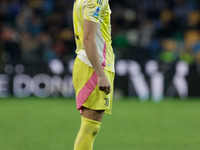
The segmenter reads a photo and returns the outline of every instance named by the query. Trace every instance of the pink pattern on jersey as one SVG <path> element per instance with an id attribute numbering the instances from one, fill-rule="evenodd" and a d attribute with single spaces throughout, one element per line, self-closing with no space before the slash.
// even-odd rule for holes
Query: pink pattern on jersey
<path id="1" fill-rule="evenodd" d="M 82 106 L 84 103 L 88 98 L 94 90 L 97 84 L 97 76 L 96 72 L 93 72 L 92 76 L 90 78 L 80 91 L 77 96 L 76 99 L 77 110 L 80 110 L 81 114 L 82 112 Z M 104 59 L 102 65 L 103 69 L 105 68 L 106 64 L 106 42 L 104 42 L 103 55 Z"/>
<path id="2" fill-rule="evenodd" d="M 104 60 L 102 64 L 102 67 L 105 68 L 106 64 L 106 42 L 104 42 L 104 43 L 103 56 Z"/>

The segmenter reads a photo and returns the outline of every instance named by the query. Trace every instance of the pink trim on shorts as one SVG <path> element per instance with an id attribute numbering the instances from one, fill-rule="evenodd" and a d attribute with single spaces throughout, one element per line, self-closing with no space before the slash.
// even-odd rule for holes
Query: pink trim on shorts
<path id="1" fill-rule="evenodd" d="M 94 90 L 97 84 L 97 76 L 96 72 L 93 72 L 92 76 L 90 78 L 80 91 L 77 96 L 76 99 L 77 110 L 80 110 L 80 113 L 82 113 L 82 106 Z M 104 60 L 102 64 L 102 67 L 105 68 L 106 64 L 106 42 L 104 42 L 104 46 L 103 53 Z"/>

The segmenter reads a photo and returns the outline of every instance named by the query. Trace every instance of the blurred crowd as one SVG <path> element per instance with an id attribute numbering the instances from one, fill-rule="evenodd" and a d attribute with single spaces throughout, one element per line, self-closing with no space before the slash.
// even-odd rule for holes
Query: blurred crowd
<path id="1" fill-rule="evenodd" d="M 109 0 L 112 11 L 112 33 L 113 45 L 116 56 L 119 59 L 134 59 L 140 62 L 151 59 L 154 59 L 165 62 L 174 62 L 179 60 L 183 60 L 190 64 L 196 63 L 200 64 L 200 0 Z M 74 39 L 72 21 L 72 16 L 73 0 L 0 0 L 0 61 L 7 62 L 13 61 L 36 62 L 47 62 L 52 59 L 58 58 L 65 62 L 70 58 L 75 56 L 74 52 L 76 48 Z"/>
<path id="2" fill-rule="evenodd" d="M 47 62 L 52 59 L 57 58 L 63 60 L 67 60 L 69 56 L 74 55 L 75 46 L 74 39 L 72 23 L 72 12 L 73 0 L 9 0 L 0 0 L 0 34 L 1 32 L 0 52 L 1 60 L 14 62 L 19 61 L 34 63 L 35 62 Z"/>
<path id="3" fill-rule="evenodd" d="M 180 60 L 184 60 L 189 64 L 196 62 L 200 63 L 200 0 L 122 0 L 110 0 L 113 12 L 112 18 L 113 20 L 112 24 L 113 34 L 113 45 L 115 48 L 117 56 L 128 58 L 132 58 L 137 60 L 141 62 L 145 60 L 152 59 L 160 60 L 164 62 L 172 62 Z"/>

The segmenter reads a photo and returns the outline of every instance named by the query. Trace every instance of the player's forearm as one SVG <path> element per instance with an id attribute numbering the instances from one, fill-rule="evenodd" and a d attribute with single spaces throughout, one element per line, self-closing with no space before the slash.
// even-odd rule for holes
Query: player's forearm
<path id="1" fill-rule="evenodd" d="M 97 49 L 96 41 L 93 39 L 84 39 L 83 41 L 85 49 L 87 56 L 93 67 L 98 76 L 102 76 L 105 75 L 102 67 L 100 62 L 99 55 Z"/>

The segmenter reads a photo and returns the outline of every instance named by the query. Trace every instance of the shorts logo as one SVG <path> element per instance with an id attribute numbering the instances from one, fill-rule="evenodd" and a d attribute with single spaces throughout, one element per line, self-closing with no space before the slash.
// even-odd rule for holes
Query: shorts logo
<path id="1" fill-rule="evenodd" d="M 98 18 L 100 13 L 101 9 L 98 5 L 97 7 L 93 15 L 93 16 Z"/>
<path id="2" fill-rule="evenodd" d="M 107 106 L 109 105 L 109 99 L 108 98 L 104 98 L 105 102 L 106 101 L 104 105 Z"/>

